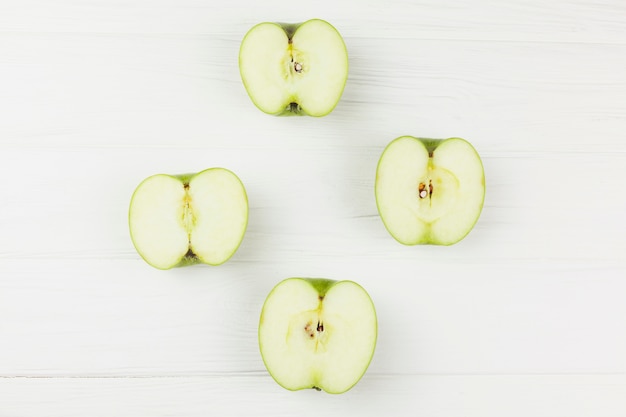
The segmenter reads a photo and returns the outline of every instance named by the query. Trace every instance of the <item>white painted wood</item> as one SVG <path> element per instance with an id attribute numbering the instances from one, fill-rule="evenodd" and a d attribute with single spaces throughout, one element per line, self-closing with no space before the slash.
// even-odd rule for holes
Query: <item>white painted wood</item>
<path id="1" fill-rule="evenodd" d="M 141 260 L 116 261 L 92 259 L 53 261 L 46 260 L 3 262 L 3 270 L 12 271 L 10 281 L 4 278 L 0 293 L 3 340 L 0 350 L 0 368 L 5 376 L 179 376 L 264 370 L 256 340 L 258 318 L 265 296 L 278 281 L 289 276 L 314 276 L 356 280 L 368 290 L 376 303 L 380 330 L 376 355 L 370 369 L 378 374 L 428 374 L 626 373 L 625 303 L 623 271 L 606 266 L 592 270 L 603 276 L 589 277 L 589 266 L 548 264 L 534 266 L 519 262 L 495 264 L 463 261 L 454 263 L 396 260 L 330 259 L 327 263 L 305 258 L 285 264 L 278 260 L 245 262 L 241 257 L 219 268 L 177 269 L 169 272 L 147 269 Z M 367 270 L 352 266 L 365 263 Z"/>
<path id="2" fill-rule="evenodd" d="M 225 416 L 269 415 L 273 416 L 366 415 L 426 415 L 430 416 L 485 415 L 520 417 L 529 416 L 572 417 L 593 415 L 622 416 L 626 414 L 626 404 L 622 401 L 626 393 L 626 378 L 622 375 L 587 375 L 549 376 L 537 375 L 491 376 L 402 375 L 390 377 L 374 375 L 344 395 L 337 396 L 325 395 L 312 390 L 289 392 L 274 384 L 269 376 L 253 374 L 232 374 L 198 377 L 170 378 L 82 378 L 57 379 L 39 378 L 0 379 L 0 389 L 6 396 L 0 408 L 5 414 L 17 417 L 39 415 L 52 417 L 130 415 L 142 417 L 181 415 L 192 416 L 220 415 Z M 37 393 L 37 400 L 33 402 L 33 393 Z"/>
<path id="3" fill-rule="evenodd" d="M 384 1 L 248 2 L 237 0 L 222 4 L 193 0 L 68 1 L 0 0 L 0 415 L 22 416 L 87 415 L 266 415 L 323 414 L 327 415 L 626 416 L 626 244 L 624 215 L 626 210 L 626 3 L 619 1 Z M 283 391 L 268 377 L 258 352 L 256 330 L 261 305 L 272 286 L 290 275 L 356 280 L 369 291 L 376 304 L 380 329 L 377 351 L 368 373 L 354 390 L 341 397 Z M 485 207 L 477 226 L 463 242 L 451 247 L 402 247 L 387 234 L 377 214 L 372 187 L 377 160 L 388 141 L 403 134 L 431 137 L 461 136 L 471 141 L 483 157 L 488 187 Z M 128 236 L 127 209 L 134 187 L 149 174 L 194 172 L 213 166 L 226 166 L 238 174 L 247 188 L 251 207 L 249 227 L 242 246 L 229 263 L 219 267 L 199 266 L 162 272 L 149 267 L 136 254 Z M 326 18 L 343 33 L 350 55 L 350 75 L 342 101 L 326 118 L 274 118 L 261 113 L 250 103 L 238 75 L 237 56 L 240 39 L 253 24 L 266 20 L 301 21 L 311 17 Z"/>

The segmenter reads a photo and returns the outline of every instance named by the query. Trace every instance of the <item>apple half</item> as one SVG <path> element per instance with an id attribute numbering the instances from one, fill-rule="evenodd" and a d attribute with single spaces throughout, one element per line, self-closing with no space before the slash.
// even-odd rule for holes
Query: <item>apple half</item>
<path id="1" fill-rule="evenodd" d="M 365 373 L 374 354 L 377 336 L 377 318 L 372 300 L 362 287 L 351 281 L 334 281 L 326 279 L 290 278 L 279 283 L 267 297 L 262 310 L 259 326 L 259 344 L 262 357 L 268 371 L 278 384 L 290 391 L 311 388 L 337 394 L 347 391 L 357 383 Z"/>
<path id="2" fill-rule="evenodd" d="M 340 100 L 348 75 L 348 58 L 346 46 L 339 32 L 328 22 L 318 19 L 313 19 L 299 24 L 261 23 L 250 29 L 241 43 L 239 55 L 239 66 L 242 80 L 248 94 L 255 105 L 265 113 L 276 115 L 303 114 L 314 116 L 324 116 L 331 112 Z"/>
<path id="3" fill-rule="evenodd" d="M 131 238 L 137 251 L 147 263 L 159 269 L 169 269 L 176 266 L 183 266 L 199 263 L 218 265 L 228 260 L 236 251 L 244 236 L 248 219 L 248 204 L 246 192 L 242 183 L 236 175 L 227 169 L 219 168 L 211 168 L 195 174 L 175 175 L 158 174 L 145 179 L 136 189 L 131 200 L 129 212 L 129 223 Z"/>
<path id="4" fill-rule="evenodd" d="M 485 196 L 485 181 L 483 165 L 477 152 L 469 142 L 460 138 L 453 138 L 442 140 L 417 138 L 409 136 L 403 136 L 394 140 L 385 148 L 378 164 L 375 183 L 375 194 L 379 214 L 387 230 L 399 242 L 406 245 L 424 244 L 451 245 L 463 239 L 472 229 L 480 216 Z"/>

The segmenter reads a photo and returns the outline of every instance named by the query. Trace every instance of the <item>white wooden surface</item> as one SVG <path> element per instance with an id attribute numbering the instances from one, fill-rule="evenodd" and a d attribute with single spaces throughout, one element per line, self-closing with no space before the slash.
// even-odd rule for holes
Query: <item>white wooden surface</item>
<path id="1" fill-rule="evenodd" d="M 212 2 L 195 0 L 0 0 L 0 416 L 307 416 L 626 416 L 626 4 L 622 0 L 418 1 Z M 277 282 L 293 275 L 357 280 L 371 293 L 379 315 L 379 344 L 368 373 L 352 391 L 341 396 L 282 390 L 265 371 L 256 344 L 257 321 L 264 298 Z M 471 141 L 483 157 L 489 189 L 480 222 L 465 240 L 452 247 L 402 247 L 387 234 L 376 212 L 372 183 L 378 158 L 387 142 L 403 134 L 431 137 L 461 136 Z M 135 252 L 127 233 L 127 207 L 137 183 L 150 174 L 191 172 L 214 166 L 229 167 L 245 182 L 251 204 L 249 228 L 241 248 L 228 264 L 218 267 L 199 266 L 162 272 L 147 266 Z M 299 22 L 314 17 L 326 18 L 343 33 L 350 55 L 350 76 L 341 102 L 332 114 L 322 119 L 269 117 L 253 107 L 241 83 L 236 62 L 240 40 L 251 25 L 263 21 Z"/>

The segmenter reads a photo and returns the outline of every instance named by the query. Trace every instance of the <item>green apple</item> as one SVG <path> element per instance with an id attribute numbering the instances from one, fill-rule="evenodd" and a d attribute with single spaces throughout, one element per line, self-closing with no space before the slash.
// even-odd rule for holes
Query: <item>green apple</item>
<path id="1" fill-rule="evenodd" d="M 247 226 L 248 214 L 248 205 L 246 192 L 242 183 L 236 175 L 227 169 L 219 168 L 211 168 L 195 174 L 173 175 L 158 174 L 145 179 L 136 189 L 131 200 L 129 212 L 129 224 L 132 241 L 137 251 L 148 264 L 160 269 L 166 269 L 198 263 L 218 265 L 226 261 L 235 253 L 243 238 Z"/>
<path id="2" fill-rule="evenodd" d="M 345 392 L 355 385 L 364 374 L 374 354 L 377 336 L 377 318 L 372 300 L 362 287 L 351 281 L 334 281 L 326 279 L 289 278 L 278 284 L 267 297 L 262 310 L 259 326 L 259 344 L 262 357 L 268 371 L 278 384 L 289 390 L 312 388 L 336 394 Z"/>
<path id="3" fill-rule="evenodd" d="M 425 244 L 450 245 L 462 240 L 471 230 L 479 218 L 483 205 L 485 194 L 485 180 L 483 166 L 479 155 L 469 142 L 460 138 L 453 138 L 442 140 L 417 138 L 409 136 L 403 136 L 392 141 L 385 149 L 379 161 L 376 174 L 375 193 L 378 210 L 382 220 L 389 233 L 399 242 L 406 245 Z"/>
<path id="4" fill-rule="evenodd" d="M 346 46 L 339 32 L 327 22 L 319 19 L 312 19 L 300 24 L 261 23 L 251 28 L 242 41 L 239 54 L 239 66 L 243 83 L 253 103 L 262 111 L 273 115 L 304 114 L 315 116 L 323 116 L 331 112 L 337 104 L 342 94 L 348 75 L 348 58 Z"/>

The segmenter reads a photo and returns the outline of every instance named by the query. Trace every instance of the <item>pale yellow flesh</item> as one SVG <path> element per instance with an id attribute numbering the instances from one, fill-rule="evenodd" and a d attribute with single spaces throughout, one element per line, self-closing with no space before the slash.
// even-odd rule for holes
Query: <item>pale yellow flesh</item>
<path id="1" fill-rule="evenodd" d="M 195 176 L 189 182 L 189 194 L 195 217 L 195 226 L 191 234 L 191 249 L 202 262 L 215 265 L 225 262 L 237 249 L 243 237 L 247 224 L 248 206 L 245 190 L 241 182 L 232 172 L 221 169 L 212 169 Z"/>
<path id="2" fill-rule="evenodd" d="M 180 262 L 189 249 L 187 229 L 181 225 L 183 215 L 185 194 L 185 190 L 181 181 L 173 176 L 159 174 L 148 178 L 140 184 L 133 195 L 129 212 L 129 223 L 132 240 L 138 252 L 148 263 L 157 268 L 162 269 L 170 268 Z"/>
<path id="3" fill-rule="evenodd" d="M 372 301 L 363 288 L 351 281 L 342 281 L 334 284 L 321 301 L 316 289 L 303 279 L 293 278 L 284 281 L 275 287 L 265 302 L 259 326 L 259 342 L 263 360 L 272 377 L 283 387 L 294 390 L 316 387 L 330 393 L 342 393 L 351 388 L 364 374 L 374 353 L 377 333 L 376 315 Z M 318 323 L 323 323 L 323 331 L 317 331 Z"/>
<path id="4" fill-rule="evenodd" d="M 298 27 L 290 43 L 286 32 L 280 25 L 273 23 L 262 23 L 251 29 L 242 42 L 239 58 L 240 72 L 247 91 L 253 102 L 263 111 L 270 114 L 280 114 L 292 103 L 297 103 L 305 113 L 314 116 L 322 116 L 332 111 L 340 99 L 348 75 L 348 62 L 347 51 L 342 38 L 333 26 L 322 20 L 314 19 L 306 22 Z M 302 72 L 296 72 L 294 68 L 295 63 L 301 64 Z"/>
<path id="5" fill-rule="evenodd" d="M 386 148 L 379 162 L 375 187 L 377 204 L 382 220 L 392 236 L 403 244 L 417 244 L 428 243 L 449 245 L 457 242 L 467 235 L 477 221 L 483 205 L 485 190 L 483 166 L 478 155 L 472 146 L 464 139 L 454 138 L 440 142 L 430 158 L 427 149 L 420 140 L 409 136 L 396 139 Z M 425 198 L 419 198 L 419 183 L 425 184 L 427 192 L 431 183 L 434 192 Z"/>
<path id="6" fill-rule="evenodd" d="M 181 263 L 186 255 L 191 252 L 202 262 L 215 265 L 223 263 L 234 254 L 242 239 L 247 225 L 248 204 L 245 190 L 239 179 L 230 171 L 218 168 L 203 171 L 191 177 L 187 185 L 177 177 L 161 174 L 150 177 L 139 185 L 132 198 L 129 213 L 129 223 L 132 240 L 139 254 L 150 264 L 159 269 L 169 269 Z"/>

